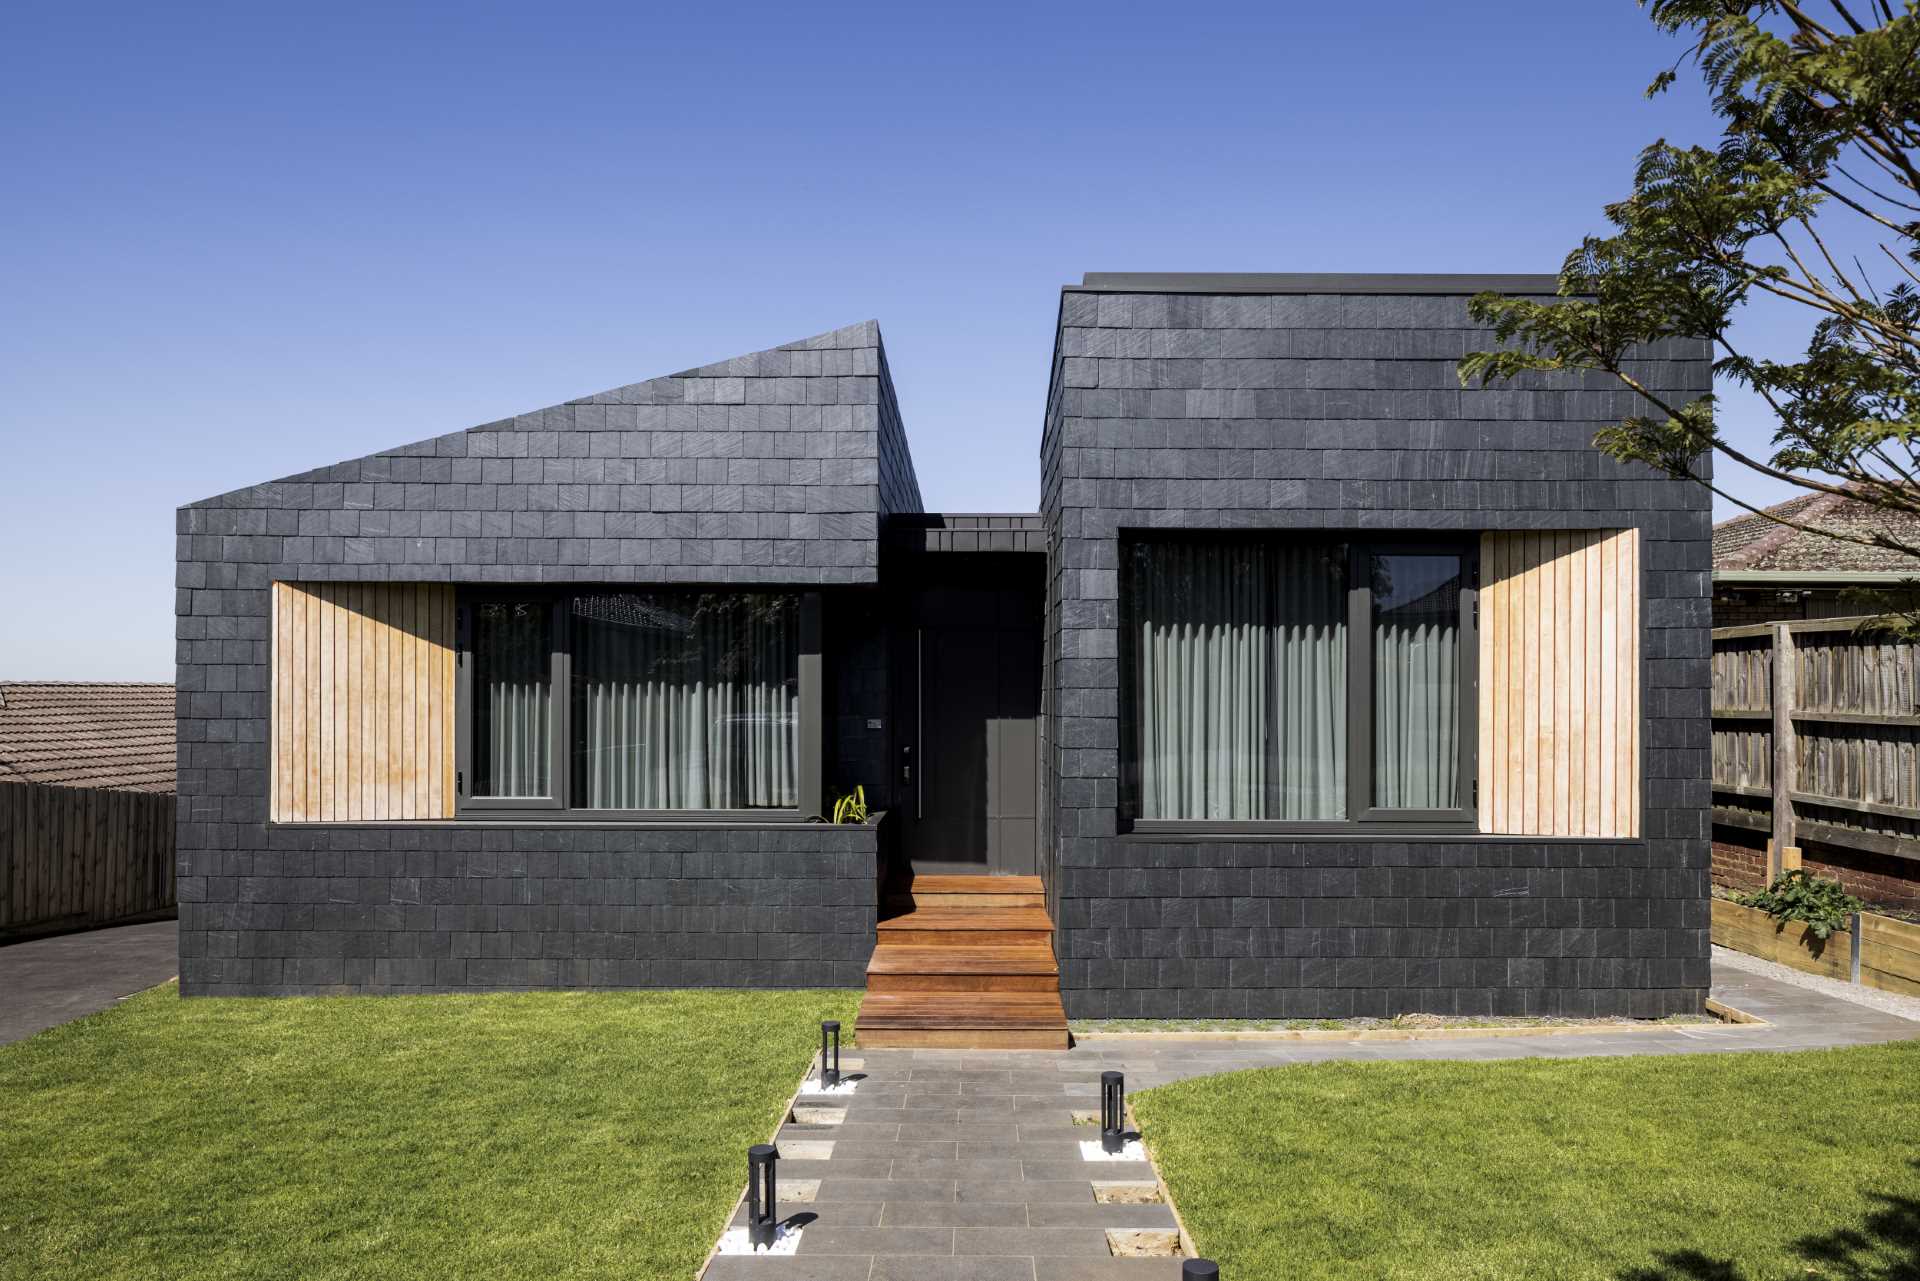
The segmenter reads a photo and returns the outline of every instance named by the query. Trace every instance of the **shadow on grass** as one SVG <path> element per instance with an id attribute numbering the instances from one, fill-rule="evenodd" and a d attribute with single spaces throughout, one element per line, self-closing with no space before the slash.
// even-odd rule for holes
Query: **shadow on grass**
<path id="1" fill-rule="evenodd" d="M 1920 1281 L 1920 1200 L 1870 1191 L 1867 1198 L 1877 1205 L 1860 1230 L 1846 1229 L 1800 1238 L 1790 1248 L 1802 1262 L 1808 1276 L 1839 1281 Z M 1619 1281 L 1753 1281 L 1730 1260 L 1716 1259 L 1694 1250 L 1663 1254 L 1655 1267 L 1638 1268 L 1622 1273 Z M 1909 1163 L 1920 1172 L 1920 1159 Z"/>

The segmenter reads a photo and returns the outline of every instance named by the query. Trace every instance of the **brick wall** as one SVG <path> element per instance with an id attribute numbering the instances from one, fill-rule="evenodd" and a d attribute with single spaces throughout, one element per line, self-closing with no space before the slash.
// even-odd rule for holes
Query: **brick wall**
<path id="1" fill-rule="evenodd" d="M 1596 428 L 1639 407 L 1604 379 L 1538 375 L 1495 389 L 1461 389 L 1454 362 L 1493 339 L 1467 319 L 1465 295 L 1136 293 L 1068 289 L 1064 292 L 1042 462 L 1042 506 L 1056 546 L 1050 590 L 1048 790 L 1054 800 L 1048 852 L 1065 1000 L 1074 1016 L 1191 1012 L 1271 1017 L 1383 1011 L 1667 1014 L 1698 1009 L 1707 984 L 1709 508 L 1704 489 L 1605 461 L 1589 444 Z M 1640 530 L 1643 583 L 1644 841 L 1241 838 L 1171 842 L 1119 832 L 1119 548 L 1123 531 L 1189 528 L 1295 529 L 1305 533 L 1622 527 Z M 1634 372 L 1684 400 L 1709 388 L 1706 345 L 1672 340 L 1644 353 Z"/>
<path id="2" fill-rule="evenodd" d="M 1743 891 L 1761 888 L 1766 884 L 1766 858 L 1763 838 L 1758 845 L 1746 840 L 1747 834 L 1734 829 L 1715 828 L 1711 851 L 1711 878 L 1713 884 Z"/>
<path id="3" fill-rule="evenodd" d="M 1873 905 L 1920 910 L 1920 865 L 1913 860 L 1812 842 L 1802 844 L 1802 867 L 1811 874 L 1838 881 L 1846 891 Z M 1712 849 L 1712 884 L 1743 891 L 1763 888 L 1766 882 L 1765 836 L 1735 828 L 1715 828 Z"/>

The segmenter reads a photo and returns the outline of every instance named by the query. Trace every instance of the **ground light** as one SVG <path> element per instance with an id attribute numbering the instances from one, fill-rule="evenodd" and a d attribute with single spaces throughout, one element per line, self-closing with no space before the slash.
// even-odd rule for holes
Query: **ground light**
<path id="1" fill-rule="evenodd" d="M 1104 1071 L 1101 1076 L 1101 1140 L 1103 1151 L 1116 1155 L 1124 1149 L 1126 1141 L 1124 1126 L 1124 1075 L 1117 1071 Z"/>
<path id="2" fill-rule="evenodd" d="M 773 1144 L 757 1144 L 748 1149 L 749 1176 L 747 1229 L 749 1243 L 753 1248 L 772 1247 L 777 1237 L 777 1193 L 775 1169 L 779 1154 Z"/>
<path id="3" fill-rule="evenodd" d="M 1218 1266 L 1215 1262 L 1205 1259 L 1188 1259 L 1183 1262 L 1181 1274 L 1182 1281 L 1218 1281 L 1220 1274 Z"/>
<path id="4" fill-rule="evenodd" d="M 819 1079 L 823 1090 L 830 1089 L 839 1085 L 841 1080 L 840 1061 L 840 1022 L 829 1020 L 821 1023 L 822 1046 Z M 829 1058 L 829 1038 L 831 1042 L 831 1055 Z"/>

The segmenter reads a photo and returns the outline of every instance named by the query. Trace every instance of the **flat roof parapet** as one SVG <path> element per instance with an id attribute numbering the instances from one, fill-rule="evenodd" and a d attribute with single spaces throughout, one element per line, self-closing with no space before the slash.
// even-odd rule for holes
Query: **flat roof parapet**
<path id="1" fill-rule="evenodd" d="M 1293 273 L 1135 273 L 1087 272 L 1080 284 L 1062 285 L 1063 292 L 1120 293 L 1465 295 L 1488 291 L 1517 294 L 1556 295 L 1559 277 L 1551 274 Z"/>

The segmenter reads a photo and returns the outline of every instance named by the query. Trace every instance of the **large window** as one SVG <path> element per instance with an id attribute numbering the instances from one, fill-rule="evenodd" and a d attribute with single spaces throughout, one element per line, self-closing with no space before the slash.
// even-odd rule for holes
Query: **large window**
<path id="1" fill-rule="evenodd" d="M 564 811 L 594 814 L 795 809 L 801 802 L 801 598 L 796 593 L 662 590 L 477 597 L 465 604 L 461 803 L 466 811 Z"/>
<path id="2" fill-rule="evenodd" d="M 1463 543 L 1408 544 L 1196 537 L 1143 539 L 1127 543 L 1124 595 L 1127 677 L 1126 806 L 1135 822 L 1219 822 L 1314 828 L 1366 823 L 1462 826 L 1472 821 L 1473 554 Z"/>

